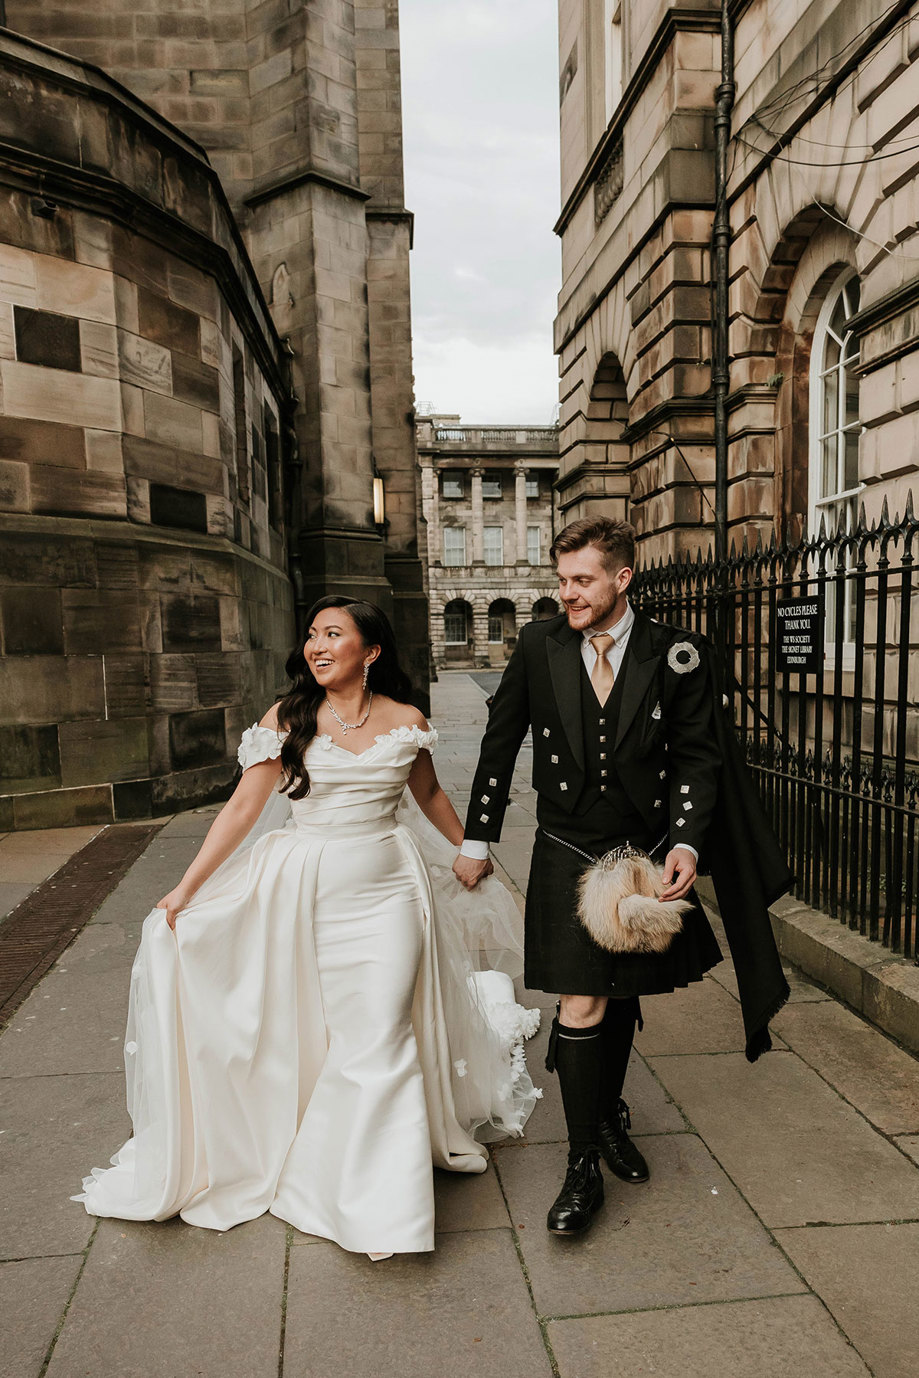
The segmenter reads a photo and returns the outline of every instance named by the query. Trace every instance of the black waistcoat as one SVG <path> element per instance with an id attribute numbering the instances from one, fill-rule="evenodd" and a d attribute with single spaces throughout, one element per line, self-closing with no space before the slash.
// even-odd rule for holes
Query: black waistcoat
<path id="1" fill-rule="evenodd" d="M 602 850 L 613 840 L 632 840 L 643 846 L 646 825 L 635 809 L 612 763 L 624 681 L 625 657 L 605 705 L 600 705 L 582 661 L 580 676 L 580 690 L 585 766 L 585 785 L 573 813 L 568 814 L 552 801 L 540 796 L 537 803 L 538 821 L 544 829 L 589 850 Z"/>

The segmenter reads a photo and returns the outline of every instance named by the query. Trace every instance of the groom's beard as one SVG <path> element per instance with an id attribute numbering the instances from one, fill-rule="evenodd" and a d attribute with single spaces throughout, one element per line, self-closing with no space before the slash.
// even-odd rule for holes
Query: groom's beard
<path id="1" fill-rule="evenodd" d="M 570 625 L 576 630 L 582 630 L 588 627 L 603 627 L 619 619 L 613 615 L 618 611 L 620 617 L 625 612 L 626 594 L 620 595 L 614 589 L 608 598 L 602 601 L 594 601 L 589 608 L 573 610 L 566 605 L 565 611 Z M 577 623 L 572 622 L 573 617 L 578 619 Z M 581 621 L 586 617 L 590 621 Z M 621 600 L 621 607 L 617 607 Z"/>

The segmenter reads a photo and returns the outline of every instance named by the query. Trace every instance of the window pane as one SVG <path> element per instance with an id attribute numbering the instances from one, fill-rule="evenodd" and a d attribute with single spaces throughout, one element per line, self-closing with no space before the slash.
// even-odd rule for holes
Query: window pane
<path id="1" fill-rule="evenodd" d="M 835 432 L 820 442 L 821 457 L 819 498 L 825 498 L 839 492 L 837 479 L 838 469 L 838 437 Z"/>
<path id="2" fill-rule="evenodd" d="M 489 615 L 488 622 L 488 641 L 491 643 L 499 643 L 503 642 L 503 620 L 501 616 Z"/>
<path id="3" fill-rule="evenodd" d="M 502 483 L 500 473 L 485 473 L 482 479 L 482 492 L 483 498 L 490 499 L 500 499 L 502 495 Z"/>
<path id="4" fill-rule="evenodd" d="M 859 421 L 859 400 L 858 395 L 859 385 L 858 378 L 850 368 L 845 370 L 845 410 L 844 425 L 850 425 Z"/>
<path id="5" fill-rule="evenodd" d="M 463 497 L 463 476 L 462 471 L 442 471 L 442 497 L 455 499 Z"/>
<path id="6" fill-rule="evenodd" d="M 527 560 L 530 565 L 538 565 L 540 562 L 540 532 L 538 527 L 527 527 Z"/>
<path id="7" fill-rule="evenodd" d="M 859 484 L 858 446 L 860 427 L 851 430 L 847 430 L 844 436 L 844 484 L 846 490 L 853 489 Z"/>
<path id="8" fill-rule="evenodd" d="M 487 526 L 483 528 L 484 534 L 484 561 L 486 565 L 500 565 L 504 564 L 503 553 L 503 528 L 498 526 Z"/>
<path id="9" fill-rule="evenodd" d="M 465 554 L 465 527 L 444 527 L 444 564 L 451 566 L 465 565 L 466 561 Z"/>
<path id="10" fill-rule="evenodd" d="M 824 376 L 823 381 L 823 403 L 821 429 L 821 434 L 828 435 L 836 431 L 839 425 L 838 404 L 838 372 L 834 370 Z"/>
<path id="11" fill-rule="evenodd" d="M 446 612 L 444 618 L 445 640 L 447 644 L 463 644 L 467 641 L 466 620 L 465 614 L 461 612 Z"/>
<path id="12" fill-rule="evenodd" d="M 537 476 L 533 476 L 527 475 L 525 483 L 525 494 L 528 499 L 539 497 L 539 481 Z"/>
<path id="13" fill-rule="evenodd" d="M 824 370 L 836 367 L 839 361 L 841 348 L 840 341 L 841 337 L 836 337 L 832 332 L 832 326 L 827 333 L 824 352 L 823 365 Z"/>

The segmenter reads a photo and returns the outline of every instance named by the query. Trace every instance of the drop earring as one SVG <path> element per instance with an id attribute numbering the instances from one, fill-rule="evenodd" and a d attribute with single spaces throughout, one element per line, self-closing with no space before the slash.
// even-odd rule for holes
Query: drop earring
<path id="1" fill-rule="evenodd" d="M 369 670 L 370 668 L 369 663 L 365 662 L 363 668 L 362 687 L 365 692 L 367 690 L 369 675 Z"/>

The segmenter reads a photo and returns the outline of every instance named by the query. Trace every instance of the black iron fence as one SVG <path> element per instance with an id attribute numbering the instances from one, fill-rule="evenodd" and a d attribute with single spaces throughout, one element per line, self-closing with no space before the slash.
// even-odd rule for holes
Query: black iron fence
<path id="1" fill-rule="evenodd" d="M 635 576 L 635 603 L 651 615 L 704 632 L 720 647 L 738 729 L 764 801 L 794 871 L 798 897 L 896 952 L 919 959 L 919 596 L 914 596 L 914 547 L 919 527 L 910 498 L 903 516 L 890 520 L 885 506 L 879 520 L 869 525 L 862 510 L 834 533 L 792 543 L 775 539 L 736 551 L 718 566 L 710 555 L 650 565 Z"/>

